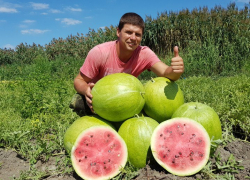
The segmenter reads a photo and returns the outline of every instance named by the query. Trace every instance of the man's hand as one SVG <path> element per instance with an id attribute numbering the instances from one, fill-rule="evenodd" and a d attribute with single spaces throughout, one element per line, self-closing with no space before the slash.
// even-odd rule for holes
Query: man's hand
<path id="1" fill-rule="evenodd" d="M 171 60 L 171 66 L 173 70 L 174 73 L 181 74 L 184 72 L 184 65 L 183 60 L 179 55 L 178 46 L 175 46 L 174 49 L 174 56 Z"/>
<path id="2" fill-rule="evenodd" d="M 76 91 L 80 94 L 84 95 L 86 100 L 87 105 L 88 105 L 92 112 L 94 112 L 92 105 L 92 96 L 91 92 L 93 87 L 94 87 L 95 84 L 90 82 L 93 80 L 89 78 L 80 72 L 76 77 L 74 80 L 74 86 Z"/>
<path id="3" fill-rule="evenodd" d="M 176 45 L 174 48 L 174 56 L 171 60 L 171 65 L 169 66 L 162 62 L 155 63 L 150 69 L 153 72 L 159 77 L 164 77 L 169 78 L 169 79 L 174 81 L 178 80 L 184 71 L 184 64 L 183 60 L 179 55 L 178 47 Z"/>
<path id="4" fill-rule="evenodd" d="M 89 86 L 87 89 L 85 94 L 86 102 L 89 107 L 94 114 L 94 112 L 92 104 L 92 97 L 93 97 L 91 93 L 91 91 L 95 84 L 94 83 L 90 83 L 88 84 Z"/>

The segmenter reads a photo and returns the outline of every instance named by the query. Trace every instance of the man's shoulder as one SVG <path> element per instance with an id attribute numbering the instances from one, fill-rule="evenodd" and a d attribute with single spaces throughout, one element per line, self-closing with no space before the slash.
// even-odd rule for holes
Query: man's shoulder
<path id="1" fill-rule="evenodd" d="M 139 45 L 141 46 L 137 47 L 142 51 L 153 51 L 147 46 Z"/>
<path id="2" fill-rule="evenodd" d="M 115 45 L 116 42 L 114 41 L 110 41 L 108 42 L 107 42 L 99 44 L 92 48 L 88 54 L 88 57 L 91 57 L 93 59 L 98 60 L 98 59 L 103 62 L 104 62 L 103 59 L 108 59 L 106 58 L 113 54 L 112 52 L 114 51 Z"/>
<path id="3" fill-rule="evenodd" d="M 105 42 L 97 45 L 96 47 L 100 49 L 110 48 L 111 47 L 115 45 L 116 41 L 107 41 L 109 42 Z"/>
<path id="4" fill-rule="evenodd" d="M 137 52 L 137 53 L 141 54 L 145 55 L 144 54 L 148 55 L 149 54 L 154 54 L 154 53 L 148 46 L 144 46 L 140 45 L 139 47 L 138 45 Z"/>

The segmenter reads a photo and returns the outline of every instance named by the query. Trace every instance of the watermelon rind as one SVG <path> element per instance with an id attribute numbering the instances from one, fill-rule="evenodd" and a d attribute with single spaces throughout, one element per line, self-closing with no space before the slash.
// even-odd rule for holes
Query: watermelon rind
<path id="1" fill-rule="evenodd" d="M 159 124 L 157 121 L 149 117 L 140 116 L 142 117 L 137 117 L 131 118 L 125 121 L 120 127 L 118 132 L 120 135 L 124 140 L 127 145 L 128 151 L 128 159 L 131 164 L 135 167 L 138 168 L 142 168 L 146 166 L 151 157 L 151 153 L 150 144 L 151 136 L 154 130 Z"/>
<path id="2" fill-rule="evenodd" d="M 107 121 L 104 119 L 96 115 L 92 115 L 94 116 L 84 116 L 79 118 L 72 123 L 66 131 L 64 135 L 64 147 L 67 153 L 70 154 L 71 152 L 71 150 L 77 138 L 82 131 L 90 127 L 97 125 L 104 125 L 112 127 L 114 129 L 116 128 L 110 123 L 112 122 Z"/>
<path id="3" fill-rule="evenodd" d="M 110 121 L 117 122 L 123 121 L 134 116 L 136 114 L 140 113 L 143 108 L 145 101 L 143 96 L 144 92 L 144 88 L 142 83 L 135 77 L 129 74 L 123 73 L 114 73 L 116 74 L 111 74 L 104 77 L 98 81 L 92 89 L 92 96 L 93 94 L 92 103 L 94 112 L 105 119 Z"/>
<path id="4" fill-rule="evenodd" d="M 189 118 L 173 118 L 159 124 L 155 129 L 152 135 L 151 140 L 151 148 L 153 156 L 159 165 L 160 165 L 169 172 L 175 175 L 180 176 L 190 176 L 195 174 L 201 170 L 207 163 L 210 155 L 210 149 L 211 145 L 210 138 L 207 132 L 203 126 L 199 123 Z M 170 140 L 167 139 L 165 144 L 159 144 L 159 138 L 160 140 L 159 134 L 164 133 L 164 128 L 174 126 L 178 124 L 185 124 L 185 128 L 189 128 L 189 125 L 193 126 L 196 130 L 192 133 L 200 134 L 202 138 L 203 136 L 202 146 L 203 146 L 201 150 L 199 151 L 203 152 L 202 157 L 204 159 L 197 161 L 198 165 L 187 164 L 190 162 L 185 162 L 187 157 L 188 157 L 189 152 L 185 152 L 186 147 L 189 151 L 190 151 L 188 143 L 181 143 L 180 138 L 173 140 L 175 141 L 171 144 Z M 171 148 L 175 148 L 175 147 L 179 148 L 179 151 L 182 151 L 183 159 L 184 160 L 180 159 L 178 160 L 182 162 L 182 166 L 181 168 L 177 167 L 178 168 L 171 167 L 171 163 L 175 163 L 171 160 L 172 156 L 164 162 L 163 163 L 162 157 L 160 157 L 161 152 L 160 148 L 164 148 L 168 146 L 170 146 L 170 153 L 172 150 Z M 183 135 L 183 137 L 190 137 L 187 135 Z M 174 153 L 178 154 L 178 151 Z M 165 157 L 168 157 L 167 153 Z"/>
<path id="5" fill-rule="evenodd" d="M 73 147 L 72 146 L 71 157 L 72 165 L 76 173 L 82 178 L 86 180 L 107 180 L 112 178 L 118 175 L 125 166 L 127 162 L 128 157 L 128 153 L 126 144 L 119 134 L 115 130 L 110 127 L 101 125 L 93 126 L 84 130 L 80 134 L 77 138 Z M 82 139 L 84 136 L 94 132 L 99 134 L 98 138 L 102 138 L 106 135 L 102 134 L 103 130 L 106 132 L 113 133 L 114 137 L 120 142 L 120 144 L 116 146 L 121 149 L 117 153 L 116 148 L 109 147 L 113 145 L 112 144 L 108 142 L 106 146 L 105 147 L 101 147 L 97 145 L 102 140 L 94 140 L 88 143 L 95 145 L 98 147 L 93 149 L 94 152 L 98 152 L 93 156 L 89 157 L 94 159 L 87 162 L 80 162 L 78 156 L 77 158 L 74 154 L 78 149 L 79 148 L 84 151 L 85 145 L 87 145 L 82 142 Z M 93 173 L 89 173 L 93 171 L 91 165 L 94 161 L 96 164 L 95 164 L 99 169 L 101 171 L 105 171 L 103 166 L 105 166 L 105 162 L 104 164 L 105 159 L 102 158 L 104 158 L 106 154 L 117 157 L 114 160 L 111 156 L 110 158 L 110 163 L 112 166 L 112 171 L 106 174 L 99 173 L 102 174 L 99 176 Z M 103 152 L 105 153 L 104 155 L 102 150 L 106 148 L 111 148 L 111 151 Z M 119 163 L 113 163 L 113 160 L 115 161 L 119 161 Z M 85 169 L 83 168 L 87 166 L 91 168 Z M 99 161 L 96 162 L 95 161 L 99 157 Z M 88 145 L 88 147 L 90 146 L 92 145 Z M 100 160 L 101 157 L 102 160 Z M 119 153 L 118 155 L 116 154 Z"/>

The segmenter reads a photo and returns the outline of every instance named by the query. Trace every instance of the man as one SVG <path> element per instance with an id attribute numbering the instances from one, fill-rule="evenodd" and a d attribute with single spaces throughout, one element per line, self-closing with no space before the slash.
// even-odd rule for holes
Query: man
<path id="1" fill-rule="evenodd" d="M 171 65 L 169 66 L 162 62 L 155 54 L 152 50 L 145 46 L 140 46 L 144 30 L 144 21 L 137 13 L 126 13 L 121 18 L 117 30 L 117 35 L 118 39 L 115 41 L 108 42 L 98 45 L 91 49 L 86 58 L 84 63 L 74 81 L 74 87 L 78 94 L 82 95 L 82 103 L 78 104 L 76 99 L 71 103 L 70 107 L 76 110 L 82 109 L 83 111 L 82 115 L 88 115 L 93 112 L 92 103 L 92 97 L 91 90 L 96 82 L 103 77 L 109 74 L 122 72 L 131 74 L 137 77 L 145 70 L 150 70 L 160 77 L 166 77 L 174 81 L 180 78 L 181 75 L 184 71 L 184 66 L 183 59 L 179 56 L 177 45 L 174 49 L 174 57 L 171 61 Z"/>

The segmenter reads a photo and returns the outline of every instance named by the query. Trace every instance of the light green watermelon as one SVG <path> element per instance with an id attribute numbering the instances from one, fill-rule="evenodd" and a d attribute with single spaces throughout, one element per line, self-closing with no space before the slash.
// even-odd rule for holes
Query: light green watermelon
<path id="1" fill-rule="evenodd" d="M 198 122 L 203 125 L 203 126 L 207 131 L 211 139 L 215 140 L 223 138 L 222 137 L 222 132 L 221 123 L 218 115 L 213 108 L 205 104 L 197 102 L 189 102 L 184 104 L 177 109 L 172 116 L 172 118 L 179 117 L 185 117 L 190 118 Z"/>
<path id="2" fill-rule="evenodd" d="M 126 120 L 120 127 L 118 132 L 120 135 L 124 140 L 127 145 L 128 151 L 128 158 L 131 164 L 137 168 L 144 168 L 152 156 L 151 155 L 150 144 L 151 136 L 154 130 L 158 125 L 159 123 L 153 119 L 149 117 L 145 117 L 141 116 L 143 117 L 137 117 Z"/>
<path id="3" fill-rule="evenodd" d="M 159 122 L 162 122 L 166 120 L 171 118 L 175 110 L 181 106 L 184 102 L 184 96 L 182 91 L 178 85 L 178 84 L 164 77 L 158 77 L 148 81 L 145 85 L 145 93 L 144 97 L 145 99 L 145 103 L 144 110 L 147 115 L 156 120 Z"/>
<path id="4" fill-rule="evenodd" d="M 139 114 L 143 108 L 145 101 L 143 96 L 144 92 L 144 88 L 141 82 L 135 77 L 129 74 L 123 73 L 116 73 L 104 77 L 98 81 L 92 89 L 92 96 L 93 94 L 92 102 L 93 108 L 95 112 L 100 116 L 109 121 L 118 122 L 123 121 L 129 118 L 134 116 L 135 114 Z"/>

